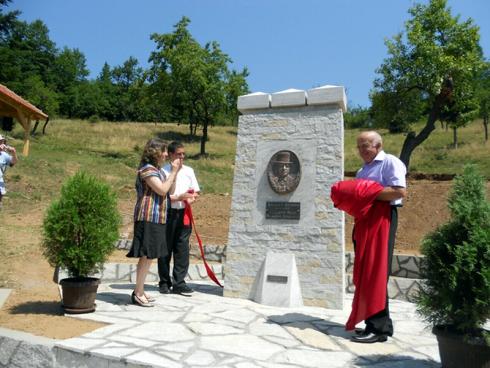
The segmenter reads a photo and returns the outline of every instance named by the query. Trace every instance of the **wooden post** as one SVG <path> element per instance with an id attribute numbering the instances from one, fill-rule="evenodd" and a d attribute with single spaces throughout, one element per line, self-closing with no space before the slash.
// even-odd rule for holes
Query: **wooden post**
<path id="1" fill-rule="evenodd" d="M 31 122 L 30 117 L 26 115 L 19 109 L 17 109 L 17 117 L 24 129 L 24 140 L 23 155 L 28 157 L 29 153 L 30 137 L 30 132 Z"/>

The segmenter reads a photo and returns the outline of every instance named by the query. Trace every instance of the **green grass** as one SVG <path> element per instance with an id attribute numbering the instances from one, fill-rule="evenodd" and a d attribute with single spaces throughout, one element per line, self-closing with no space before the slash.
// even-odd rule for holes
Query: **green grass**
<path id="1" fill-rule="evenodd" d="M 429 174 L 462 174 L 465 163 L 473 163 L 478 165 L 480 171 L 486 178 L 490 180 L 490 142 L 485 142 L 482 122 L 478 120 L 465 127 L 458 129 L 458 149 L 452 148 L 453 136 L 452 130 L 447 131 L 438 125 L 426 141 L 416 148 L 412 155 L 410 163 L 410 172 L 419 172 Z M 345 130 L 345 171 L 356 171 L 359 167 L 360 163 L 356 147 L 356 138 L 360 130 Z M 405 138 L 405 134 L 389 134 L 383 130 L 379 130 L 383 138 L 384 148 L 386 152 L 399 156 Z M 416 128 L 417 133 L 423 127 L 420 123 Z"/>
<path id="2" fill-rule="evenodd" d="M 10 198 L 16 198 L 20 203 L 39 202 L 46 203 L 58 195 L 60 187 L 65 178 L 72 175 L 79 169 L 83 169 L 106 180 L 118 193 L 120 199 L 130 199 L 134 194 L 135 170 L 138 164 L 142 148 L 149 138 L 157 136 L 167 140 L 180 139 L 186 144 L 187 157 L 186 162 L 195 169 L 199 181 L 204 193 L 231 193 L 236 144 L 236 127 L 211 127 L 209 133 L 209 141 L 206 146 L 208 157 L 204 158 L 199 157 L 200 143 L 198 138 L 188 139 L 188 126 L 175 124 L 90 122 L 75 120 L 55 120 L 47 126 L 47 135 L 38 134 L 32 137 L 29 157 L 20 156 L 19 163 L 7 172 L 7 184 Z M 451 149 L 452 131 L 446 131 L 439 126 L 424 143 L 414 151 L 410 168 L 412 172 L 457 174 L 462 172 L 463 164 L 470 162 L 478 164 L 480 171 L 490 179 L 490 142 L 483 142 L 483 128 L 479 120 L 464 128 L 459 129 L 459 149 Z M 355 142 L 359 130 L 345 130 L 345 171 L 356 171 L 360 164 Z M 387 152 L 399 155 L 404 138 L 403 134 L 390 135 L 381 130 L 384 140 L 384 145 Z M 11 142 L 21 153 L 23 132 L 18 123 L 11 135 Z"/>
<path id="3" fill-rule="evenodd" d="M 206 145 L 207 158 L 199 157 L 200 147 L 199 138 L 189 139 L 187 125 L 143 123 L 113 123 L 105 122 L 93 123 L 75 120 L 54 120 L 48 125 L 46 135 L 36 134 L 31 140 L 29 157 L 25 157 L 21 154 L 23 145 L 23 132 L 18 124 L 10 135 L 9 143 L 15 146 L 19 154 L 19 163 L 7 171 L 7 186 L 10 198 L 35 202 L 48 201 L 57 196 L 62 183 L 67 177 L 73 175 L 78 169 L 83 169 L 107 181 L 118 193 L 120 199 L 132 198 L 134 194 L 134 185 L 136 169 L 139 162 L 142 149 L 147 140 L 153 137 L 160 137 L 169 141 L 175 139 L 182 140 L 186 147 L 187 158 L 186 163 L 194 168 L 204 193 L 231 193 L 236 143 L 236 129 L 228 127 L 210 127 L 209 140 Z"/>

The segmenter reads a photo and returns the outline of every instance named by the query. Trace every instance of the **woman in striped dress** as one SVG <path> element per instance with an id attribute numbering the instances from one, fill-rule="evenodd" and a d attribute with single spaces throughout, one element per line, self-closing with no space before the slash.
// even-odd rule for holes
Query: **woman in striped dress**
<path id="1" fill-rule="evenodd" d="M 126 257 L 139 258 L 136 275 L 136 285 L 131 297 L 132 303 L 144 307 L 152 307 L 154 299 L 144 292 L 144 283 L 153 259 L 166 255 L 167 250 L 166 243 L 166 227 L 167 193 L 175 183 L 176 174 L 182 166 L 181 159 L 176 159 L 171 163 L 172 169 L 167 178 L 160 169 L 168 156 L 166 143 L 160 139 L 154 138 L 146 143 L 137 173 L 136 184 L 137 199 L 134 211 L 134 234 L 132 246 Z"/>

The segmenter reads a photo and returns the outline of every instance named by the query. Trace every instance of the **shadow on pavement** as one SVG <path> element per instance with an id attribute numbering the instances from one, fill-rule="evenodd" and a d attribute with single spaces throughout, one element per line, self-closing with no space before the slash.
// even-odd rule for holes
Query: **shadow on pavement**
<path id="1" fill-rule="evenodd" d="M 205 284 L 201 283 L 187 282 L 187 285 L 197 292 L 212 295 L 219 296 L 223 296 L 223 289 L 216 285 Z M 119 283 L 115 283 L 107 285 L 112 289 L 119 290 L 127 290 L 129 296 L 130 295 L 135 285 L 132 283 L 125 284 Z M 145 284 L 145 290 L 150 292 L 154 292 L 154 291 L 158 292 L 158 284 Z M 103 292 L 98 292 L 97 296 L 104 294 Z M 114 293 L 114 295 L 119 295 L 121 294 Z M 107 294 L 113 294 L 111 293 L 105 293 Z"/>
<path id="2" fill-rule="evenodd" d="M 131 304 L 131 293 L 129 292 L 126 294 L 117 293 L 109 292 L 98 292 L 95 300 L 99 300 L 108 303 L 112 304 L 119 305 Z"/>
<path id="3" fill-rule="evenodd" d="M 376 355 L 368 355 L 363 357 L 361 356 L 355 358 L 351 363 L 355 364 L 356 367 L 371 366 L 380 364 L 380 366 L 394 368 L 439 368 L 442 366 L 440 364 L 427 358 L 428 359 L 423 359 L 415 358 L 411 356 L 403 355 L 392 355 L 390 356 L 378 354 Z"/>
<path id="4" fill-rule="evenodd" d="M 64 312 L 61 302 L 49 301 L 35 301 L 31 302 L 28 302 L 17 305 L 9 310 L 13 314 L 35 314 L 39 315 L 41 314 L 48 315 L 52 315 L 63 316 Z"/>
<path id="5" fill-rule="evenodd" d="M 308 329 L 312 329 L 325 334 L 340 337 L 347 339 L 350 339 L 352 333 L 345 331 L 344 325 L 326 320 L 321 318 L 300 313 L 287 313 L 283 315 L 272 315 L 267 318 L 267 323 L 277 324 L 282 326 L 286 326 L 303 330 Z"/>

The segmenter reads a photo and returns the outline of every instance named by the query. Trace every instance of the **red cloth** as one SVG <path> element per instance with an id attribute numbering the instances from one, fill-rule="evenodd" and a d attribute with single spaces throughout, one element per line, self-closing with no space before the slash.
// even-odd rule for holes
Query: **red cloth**
<path id="1" fill-rule="evenodd" d="M 383 186 L 376 182 L 370 180 L 356 179 L 357 180 L 339 181 L 331 188 L 331 198 L 335 207 L 346 212 L 355 218 L 355 224 L 353 237 L 356 243 L 353 277 L 355 288 L 352 310 L 346 325 L 346 330 L 353 330 L 356 324 L 385 309 L 388 265 L 388 243 L 391 213 L 390 203 L 386 201 L 375 201 L 376 196 L 383 190 Z"/>
<path id="2" fill-rule="evenodd" d="M 208 264 L 205 258 L 205 256 L 202 242 L 194 222 L 191 206 L 189 203 L 185 202 L 184 221 L 184 225 L 192 224 L 198 243 L 200 250 L 201 255 L 208 277 L 214 282 L 221 287 L 223 287 L 217 278 L 212 269 Z"/>
<path id="3" fill-rule="evenodd" d="M 186 226 L 190 226 L 191 224 L 191 217 L 192 215 L 190 205 L 186 202 L 185 201 L 185 206 L 183 218 L 183 225 Z"/>

